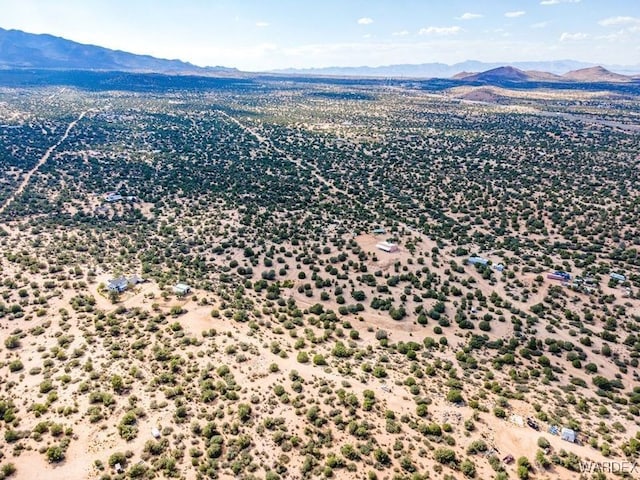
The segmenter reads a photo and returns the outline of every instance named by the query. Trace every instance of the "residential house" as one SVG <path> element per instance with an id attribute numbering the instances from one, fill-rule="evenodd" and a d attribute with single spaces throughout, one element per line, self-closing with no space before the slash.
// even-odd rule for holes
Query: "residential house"
<path id="1" fill-rule="evenodd" d="M 136 285 L 140 283 L 144 283 L 146 281 L 144 278 L 140 277 L 136 274 L 130 276 L 128 280 L 129 284 L 132 285 Z"/>
<path id="2" fill-rule="evenodd" d="M 175 294 L 179 296 L 183 296 L 191 292 L 191 288 L 189 285 L 182 283 L 177 283 L 173 288 L 174 295 Z"/>
<path id="3" fill-rule="evenodd" d="M 121 200 L 124 198 L 119 193 L 114 191 L 115 192 L 107 192 L 104 196 L 104 200 L 107 202 L 116 202 Z"/>
<path id="4" fill-rule="evenodd" d="M 130 286 L 134 286 L 145 281 L 144 279 L 135 274 L 127 279 L 124 275 L 117 278 L 110 280 L 107 285 L 107 289 L 110 291 L 114 291 L 118 293 L 124 292 Z"/>
<path id="5" fill-rule="evenodd" d="M 129 284 L 128 280 L 123 276 L 108 281 L 107 288 L 108 290 L 120 293 L 124 292 L 127 288 Z"/>
<path id="6" fill-rule="evenodd" d="M 376 246 L 376 248 L 385 252 L 390 253 L 397 252 L 399 249 L 398 245 L 396 244 L 385 241 L 381 242 L 379 242 Z"/>
<path id="7" fill-rule="evenodd" d="M 467 262 L 470 264 L 474 264 L 487 265 L 489 261 L 487 259 L 477 256 L 473 256 L 468 258 Z"/>
<path id="8" fill-rule="evenodd" d="M 616 273 L 610 273 L 610 278 L 619 282 L 624 282 L 626 281 L 626 277 L 623 275 Z"/>

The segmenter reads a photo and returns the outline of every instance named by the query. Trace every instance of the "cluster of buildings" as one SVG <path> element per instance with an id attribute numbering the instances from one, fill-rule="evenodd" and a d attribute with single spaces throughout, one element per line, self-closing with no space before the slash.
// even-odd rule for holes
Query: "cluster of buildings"
<path id="1" fill-rule="evenodd" d="M 581 278 L 583 277 L 578 276 L 574 278 L 567 272 L 558 270 L 547 275 L 547 279 L 560 281 L 564 285 L 570 285 L 573 289 L 587 293 L 592 293 L 598 281 L 591 277 Z M 618 283 L 623 283 L 627 281 L 626 276 L 615 272 L 609 274 L 610 279 Z M 631 296 L 631 290 L 628 286 L 626 289 L 626 295 Z"/>
<path id="2" fill-rule="evenodd" d="M 577 443 L 578 438 L 576 431 L 572 429 L 567 427 L 562 427 L 560 430 L 556 425 L 551 425 L 548 430 L 549 433 L 553 435 L 559 435 L 562 440 L 572 443 Z"/>
<path id="3" fill-rule="evenodd" d="M 478 256 L 470 256 L 467 260 L 467 264 L 474 265 L 478 265 L 487 266 L 490 261 L 486 258 Z M 497 272 L 503 272 L 506 268 L 504 264 L 500 263 L 493 265 L 493 267 Z"/>
<path id="4" fill-rule="evenodd" d="M 559 428 L 557 425 L 550 425 L 548 429 L 548 433 L 558 436 L 563 440 L 572 443 L 577 443 L 578 438 L 576 430 L 566 427 Z M 524 427 L 525 421 L 523 417 L 514 413 L 509 419 L 510 422 L 520 427 Z M 530 417 L 527 417 L 526 424 L 531 428 L 539 431 L 540 427 L 537 421 Z"/>
<path id="5" fill-rule="evenodd" d="M 97 215 L 107 215 L 109 212 L 109 210 L 105 204 L 114 203 L 121 202 L 119 201 L 137 202 L 138 198 L 134 196 L 122 196 L 119 192 L 115 191 L 111 191 L 105 193 L 102 198 L 104 203 L 103 203 L 96 207 L 94 213 Z"/>
<path id="6" fill-rule="evenodd" d="M 554 280 L 558 280 L 566 282 L 571 281 L 572 277 L 570 273 L 558 270 L 547 275 L 547 278 Z M 626 281 L 626 276 L 616 273 L 610 273 L 609 276 L 611 279 L 621 283 Z M 583 279 L 580 277 L 575 277 L 574 283 L 580 284 L 585 283 L 590 284 L 594 282 L 594 278 L 589 278 Z"/>
<path id="7" fill-rule="evenodd" d="M 595 279 L 591 277 L 583 278 L 578 276 L 574 278 L 571 287 L 576 290 L 581 291 L 585 293 L 591 294 L 594 289 L 594 285 L 597 283 Z"/>
<path id="8" fill-rule="evenodd" d="M 399 248 L 397 244 L 387 241 L 381 241 L 376 244 L 376 248 L 387 253 L 391 253 L 399 251 Z M 382 227 L 378 227 L 372 230 L 372 235 L 383 235 L 387 233 L 386 229 Z"/>
<path id="9" fill-rule="evenodd" d="M 107 290 L 118 293 L 122 293 L 129 288 L 141 283 L 147 281 L 135 274 L 129 277 L 122 276 L 109 280 L 107 284 Z M 178 296 L 183 296 L 191 292 L 191 287 L 184 283 L 178 283 L 172 287 L 173 293 Z"/>

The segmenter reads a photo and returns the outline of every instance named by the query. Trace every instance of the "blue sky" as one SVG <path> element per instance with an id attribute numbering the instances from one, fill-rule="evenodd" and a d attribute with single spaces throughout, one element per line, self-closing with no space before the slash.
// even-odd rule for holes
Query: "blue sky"
<path id="1" fill-rule="evenodd" d="M 640 0 L 324 0 L 311 2 L 296 0 L 0 0 L 0 27 L 58 35 L 76 41 L 166 58 L 178 58 L 200 65 L 222 65 L 255 71 L 291 67 L 349 66 L 439 62 L 451 64 L 469 59 L 495 62 L 571 59 L 606 64 L 640 65 Z"/>

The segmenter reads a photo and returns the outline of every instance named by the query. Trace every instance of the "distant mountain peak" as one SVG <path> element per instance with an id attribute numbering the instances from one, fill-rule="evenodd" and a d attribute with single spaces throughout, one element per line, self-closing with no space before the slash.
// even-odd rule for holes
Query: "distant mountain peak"
<path id="1" fill-rule="evenodd" d="M 196 74 L 203 75 L 215 73 L 230 73 L 238 70 L 221 67 L 214 67 L 202 68 L 183 61 L 162 59 L 146 55 L 139 55 L 92 45 L 84 44 L 47 34 L 34 34 L 16 30 L 7 30 L 0 27 L 0 68 L 28 68 L 43 69 L 141 72 L 175 74 Z"/>
<path id="2" fill-rule="evenodd" d="M 479 72 L 471 72 L 463 71 L 456 74 L 451 77 L 453 79 L 463 79 L 476 74 Z"/>
<path id="3" fill-rule="evenodd" d="M 632 78 L 612 72 L 609 70 L 601 66 L 594 66 L 592 67 L 584 68 L 568 72 L 562 76 L 564 79 L 583 82 L 587 81 L 594 82 L 625 82 L 632 81 Z"/>
<path id="4" fill-rule="evenodd" d="M 600 83 L 627 82 L 634 81 L 634 77 L 614 73 L 601 66 L 593 66 L 570 71 L 562 75 L 558 75 L 545 71 L 530 70 L 526 71 L 508 65 L 473 74 L 458 74 L 452 78 L 466 82 L 470 82 L 488 84 L 495 84 L 521 82 L 567 82 Z"/>
<path id="5" fill-rule="evenodd" d="M 530 81 L 531 79 L 529 75 L 524 71 L 511 66 L 503 66 L 492 69 L 464 77 L 461 79 L 467 81 L 482 82 L 486 82 L 490 83 L 503 81 L 522 82 Z"/>

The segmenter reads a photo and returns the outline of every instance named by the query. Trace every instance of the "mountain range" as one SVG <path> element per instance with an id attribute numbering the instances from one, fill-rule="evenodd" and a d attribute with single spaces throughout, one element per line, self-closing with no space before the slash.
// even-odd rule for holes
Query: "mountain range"
<path id="1" fill-rule="evenodd" d="M 477 73 L 462 72 L 452 77 L 463 82 L 488 83 L 489 84 L 507 82 L 515 83 L 520 82 L 562 82 L 619 83 L 632 82 L 638 80 L 638 78 L 630 76 L 614 73 L 600 66 L 588 67 L 570 71 L 562 75 L 559 75 L 544 71 L 538 71 L 534 70 L 524 71 L 511 66 L 504 66 Z"/>
<path id="2" fill-rule="evenodd" d="M 243 73 L 234 68 L 220 67 L 201 67 L 179 60 L 162 59 L 147 55 L 140 55 L 76 42 L 47 34 L 32 34 L 17 30 L 0 29 L 0 69 L 77 70 L 172 74 L 170 75 L 235 76 Z M 470 61 L 448 65 L 441 63 L 431 63 L 411 65 L 394 65 L 379 67 L 337 67 L 310 69 L 290 69 L 273 71 L 272 74 L 323 75 L 348 77 L 427 78 L 452 78 L 463 82 L 486 83 L 517 82 L 625 82 L 640 80 L 639 76 L 632 77 L 628 75 L 640 72 L 640 66 L 602 66 L 570 60 L 542 62 L 516 62 L 506 66 L 501 63 L 490 63 Z"/>
<path id="3" fill-rule="evenodd" d="M 450 65 L 442 63 L 404 64 L 375 67 L 364 66 L 360 67 L 334 67 L 303 69 L 287 69 L 274 71 L 274 73 L 309 75 L 381 77 L 394 78 L 400 77 L 413 78 L 456 78 L 461 72 L 469 74 L 493 70 L 505 66 L 505 62 L 499 63 L 492 63 L 471 60 Z M 572 71 L 598 67 L 596 64 L 571 60 L 558 60 L 556 61 L 517 62 L 509 62 L 510 66 L 520 71 L 549 73 L 558 76 Z M 640 65 L 625 66 L 621 65 L 608 65 L 601 67 L 611 72 L 623 75 L 636 75 L 640 73 Z"/>
<path id="4" fill-rule="evenodd" d="M 236 72 L 238 70 L 222 67 L 212 67 L 202 68 L 189 63 L 178 60 L 161 59 L 147 55 L 139 55 L 92 45 L 83 44 L 47 34 L 32 34 L 17 30 L 7 30 L 0 28 L 0 69 L 28 69 L 85 70 L 135 72 L 147 72 L 171 74 L 191 74 L 202 75 L 228 73 Z"/>

